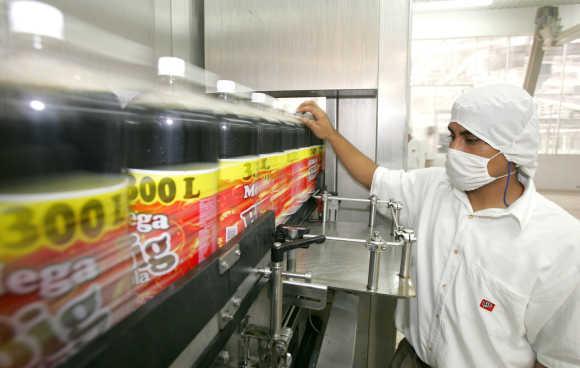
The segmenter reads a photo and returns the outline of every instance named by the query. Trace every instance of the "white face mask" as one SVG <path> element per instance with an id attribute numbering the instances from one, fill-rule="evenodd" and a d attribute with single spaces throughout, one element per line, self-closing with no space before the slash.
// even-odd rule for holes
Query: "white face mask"
<path id="1" fill-rule="evenodd" d="M 477 189 L 496 180 L 507 176 L 507 174 L 497 177 L 493 177 L 489 175 L 487 167 L 489 162 L 494 158 L 498 156 L 501 152 L 499 152 L 489 158 L 482 157 L 477 155 L 468 153 L 455 149 L 449 148 L 446 164 L 446 171 L 452 185 L 456 188 L 462 191 L 469 191 Z"/>

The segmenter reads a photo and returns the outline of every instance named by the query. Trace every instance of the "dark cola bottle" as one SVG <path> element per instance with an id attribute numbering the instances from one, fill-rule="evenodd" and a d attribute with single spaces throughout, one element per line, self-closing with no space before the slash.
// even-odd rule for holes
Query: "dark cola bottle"
<path id="1" fill-rule="evenodd" d="M 13 1 L 8 6 L 9 30 L 0 61 L 0 135 L 3 141 L 0 147 L 0 304 L 0 355 L 12 366 L 53 366 L 64 360 L 77 349 L 134 310 L 131 248 L 127 247 L 128 228 L 127 178 L 123 175 L 125 166 L 121 149 L 121 126 L 124 114 L 116 97 L 105 84 L 107 77 L 95 65 L 101 64 L 99 56 L 74 48 L 65 42 L 63 14 L 56 8 L 39 2 L 27 1 Z"/>
<path id="2" fill-rule="evenodd" d="M 209 257 L 217 250 L 218 135 L 217 109 L 220 102 L 195 91 L 194 84 L 185 78 L 186 66 L 184 60 L 173 57 L 161 57 L 158 61 L 158 83 L 149 91 L 135 97 L 126 108 L 131 114 L 124 126 L 124 144 L 131 183 L 129 198 L 131 206 L 131 241 L 136 261 L 135 278 L 138 285 L 139 304 L 147 302 Z"/>

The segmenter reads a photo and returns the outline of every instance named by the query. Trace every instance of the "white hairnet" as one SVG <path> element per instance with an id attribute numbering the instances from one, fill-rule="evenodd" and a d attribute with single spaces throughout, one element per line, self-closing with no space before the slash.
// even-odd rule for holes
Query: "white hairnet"
<path id="1" fill-rule="evenodd" d="M 505 84 L 499 84 L 474 88 L 461 95 L 454 103 L 451 114 L 451 122 L 457 122 L 473 134 L 504 154 L 508 161 L 514 162 L 528 177 L 533 177 L 537 166 L 539 139 L 539 130 L 535 104 L 531 96 L 522 88 Z"/>

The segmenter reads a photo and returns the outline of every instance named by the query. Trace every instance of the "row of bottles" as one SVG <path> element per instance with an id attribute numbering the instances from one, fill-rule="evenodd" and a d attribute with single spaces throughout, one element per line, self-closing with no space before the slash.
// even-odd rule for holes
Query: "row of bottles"
<path id="1" fill-rule="evenodd" d="M 218 97 L 205 94 L 204 88 L 187 81 L 185 62 L 174 57 L 160 57 L 156 82 L 133 76 L 133 71 L 63 43 L 63 15 L 55 8 L 35 1 L 14 1 L 9 6 L 9 39 L 1 48 L 0 71 L 0 183 L 0 354 L 2 367 L 57 366 L 97 336 L 169 288 L 241 233 L 266 211 L 275 211 L 277 223 L 284 223 L 315 190 L 323 159 L 323 146 L 296 117 L 265 105 L 262 94 L 255 94 L 252 102 L 237 99 L 235 82 L 218 81 Z M 124 84 L 141 91 L 130 98 L 120 98 Z"/>

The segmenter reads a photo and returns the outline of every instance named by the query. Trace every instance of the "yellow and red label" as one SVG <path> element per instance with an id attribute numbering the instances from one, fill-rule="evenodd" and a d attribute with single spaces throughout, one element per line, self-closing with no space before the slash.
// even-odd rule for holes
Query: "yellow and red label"
<path id="1" fill-rule="evenodd" d="M 286 218 L 296 212 L 305 199 L 307 188 L 306 182 L 308 175 L 308 166 L 309 150 L 304 148 L 287 151 L 287 164 L 285 170 L 285 175 L 287 179 L 286 190 L 284 195 L 283 206 L 281 217 Z"/>
<path id="2" fill-rule="evenodd" d="M 219 225 L 218 236 L 218 246 L 222 247 L 233 238 L 242 232 L 258 218 L 258 212 L 256 204 L 259 197 L 258 172 L 258 156 L 249 156 L 240 158 L 220 160 L 218 206 Z"/>
<path id="3" fill-rule="evenodd" d="M 129 191 L 129 198 L 131 206 L 130 223 L 132 233 L 130 238 L 135 270 L 135 279 L 138 289 L 140 303 L 146 302 L 194 268 L 217 250 L 217 205 L 218 169 L 216 164 L 211 167 L 176 170 L 151 170 L 129 169 L 131 184 Z"/>
<path id="4" fill-rule="evenodd" d="M 42 366 L 57 366 L 81 346 L 96 337 L 135 309 L 131 253 L 127 243 L 128 223 L 127 181 L 115 178 L 115 182 L 87 189 L 29 194 L 0 194 L 0 355 L 9 367 Z M 63 179 L 62 188 L 70 183 Z"/>
<path id="5" fill-rule="evenodd" d="M 283 170 L 286 164 L 286 154 L 283 152 L 269 154 L 260 155 L 258 161 L 258 186 L 259 194 L 257 202 L 258 214 L 261 215 L 268 211 L 274 211 L 275 214 L 279 214 L 283 210 L 279 200 L 281 191 L 283 191 L 285 184 L 284 174 Z"/>
<path id="6" fill-rule="evenodd" d="M 277 214 L 276 220 L 277 224 L 285 222 L 292 214 L 296 212 L 315 190 L 317 186 L 317 178 L 322 170 L 323 158 L 323 150 L 322 146 L 312 146 L 304 148 L 286 151 L 286 163 L 283 169 L 282 177 L 286 178 L 283 190 L 279 198 L 280 206 L 280 210 Z"/>
<path id="7" fill-rule="evenodd" d="M 317 186 L 317 181 L 318 177 L 321 172 L 322 163 L 321 161 L 322 157 L 321 150 L 321 146 L 312 146 L 307 148 L 309 151 L 307 159 L 307 170 L 308 170 L 306 182 L 306 189 L 309 196 L 316 190 Z"/>

